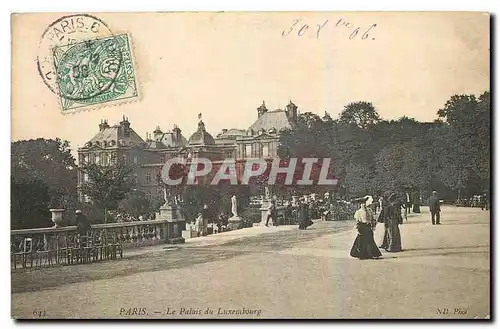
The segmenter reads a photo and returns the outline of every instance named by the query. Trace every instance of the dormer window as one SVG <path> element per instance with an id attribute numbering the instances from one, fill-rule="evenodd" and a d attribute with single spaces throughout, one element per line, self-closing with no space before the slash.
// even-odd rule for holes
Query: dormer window
<path id="1" fill-rule="evenodd" d="M 87 147 L 91 147 L 92 146 L 92 142 L 88 142 L 84 145 Z"/>
<path id="2" fill-rule="evenodd" d="M 268 133 L 272 134 L 276 133 L 276 128 L 272 127 L 274 128 L 269 129 L 268 132 Z"/>
<path id="3" fill-rule="evenodd" d="M 98 141 L 96 141 L 95 144 L 96 146 L 100 146 L 100 142 Z"/>
<path id="4" fill-rule="evenodd" d="M 107 142 L 105 141 L 103 141 L 103 147 L 107 147 Z"/>
<path id="5" fill-rule="evenodd" d="M 113 140 L 112 140 L 109 142 L 110 146 L 113 146 L 117 143 Z"/>

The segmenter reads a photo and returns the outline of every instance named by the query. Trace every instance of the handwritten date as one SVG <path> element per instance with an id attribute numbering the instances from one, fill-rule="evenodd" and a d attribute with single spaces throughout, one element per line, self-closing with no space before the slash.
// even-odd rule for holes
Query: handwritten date
<path id="1" fill-rule="evenodd" d="M 296 35 L 299 37 L 306 37 L 319 39 L 325 30 L 329 28 L 340 29 L 347 32 L 349 40 L 357 39 L 364 40 L 368 39 L 375 40 L 373 33 L 378 24 L 372 24 L 368 27 L 357 26 L 342 18 L 332 23 L 328 20 L 326 20 L 320 24 L 311 25 L 303 22 L 301 18 L 297 18 L 292 22 L 290 26 L 281 33 L 282 37 L 286 37 L 290 35 Z"/>

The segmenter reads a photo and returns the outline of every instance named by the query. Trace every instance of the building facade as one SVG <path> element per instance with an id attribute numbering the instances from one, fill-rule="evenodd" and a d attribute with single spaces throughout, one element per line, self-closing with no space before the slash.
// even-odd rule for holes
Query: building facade
<path id="1" fill-rule="evenodd" d="M 280 109 L 269 111 L 264 102 L 257 109 L 257 120 L 246 129 L 225 129 L 214 138 L 207 130 L 200 113 L 196 132 L 187 139 L 183 136 L 180 128 L 175 125 L 171 131 L 163 132 L 159 126 L 151 133 L 146 133 L 146 139 L 141 138 L 138 133 L 134 131 L 128 118 L 123 117 L 122 121 L 110 127 L 107 120 L 103 120 L 98 126 L 99 132 L 88 141 L 83 147 L 78 149 L 78 162 L 79 168 L 83 168 L 86 164 L 97 164 L 105 166 L 117 161 L 123 161 L 134 165 L 133 178 L 148 197 L 161 197 L 163 193 L 159 183 L 160 174 L 164 163 L 169 159 L 180 156 L 188 160 L 195 158 L 207 158 L 213 161 L 221 161 L 225 159 L 234 159 L 241 164 L 248 159 L 262 158 L 267 160 L 271 160 L 277 157 L 277 153 L 280 133 L 288 129 L 294 129 L 297 122 L 297 106 L 290 101 L 284 110 Z M 80 170 L 78 176 L 78 187 L 89 179 L 84 171 Z M 89 201 L 88 197 L 80 193 L 80 201 Z"/>

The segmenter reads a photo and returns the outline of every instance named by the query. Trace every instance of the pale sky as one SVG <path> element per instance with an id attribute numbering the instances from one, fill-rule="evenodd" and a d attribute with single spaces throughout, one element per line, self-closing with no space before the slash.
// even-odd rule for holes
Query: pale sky
<path id="1" fill-rule="evenodd" d="M 43 137 L 68 139 L 74 149 L 80 147 L 96 133 L 101 119 L 108 119 L 110 124 L 118 123 L 124 115 L 128 117 L 134 130 L 143 138 L 158 125 L 165 131 L 177 124 L 187 139 L 196 130 L 198 113 L 202 113 L 207 130 L 215 136 L 224 128 L 248 128 L 257 118 L 256 108 L 265 100 L 269 110 L 281 108 L 291 99 L 302 112 L 310 111 L 322 116 L 326 110 L 335 118 L 347 103 L 355 101 L 371 101 L 384 119 L 398 118 L 404 115 L 423 121 L 431 121 L 450 96 L 458 93 L 479 94 L 489 89 L 490 80 L 489 29 L 489 15 L 477 12 L 449 13 L 353 13 L 324 12 L 318 13 L 137 13 L 121 14 L 99 13 L 91 14 L 103 20 L 114 33 L 129 32 L 134 46 L 135 70 L 140 85 L 141 99 L 135 102 L 110 106 L 72 114 L 61 114 L 58 97 L 48 89 L 38 74 L 36 63 L 40 39 L 45 29 L 63 14 L 31 14 L 14 16 L 12 22 L 13 35 L 12 100 L 12 140 Z M 351 23 L 351 27 L 335 27 L 340 18 Z M 297 17 L 301 19 L 290 34 L 283 36 Z M 304 24 L 310 25 L 303 36 L 296 35 Z M 360 29 L 357 36 L 350 40 L 349 36 L 358 25 Z M 373 24 L 377 24 L 362 41 L 361 36 Z M 322 25 L 327 21 L 316 39 L 317 25 Z"/>

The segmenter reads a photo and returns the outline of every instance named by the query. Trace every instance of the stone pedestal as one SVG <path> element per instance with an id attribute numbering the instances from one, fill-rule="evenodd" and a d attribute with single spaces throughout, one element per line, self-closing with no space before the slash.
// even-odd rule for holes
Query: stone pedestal
<path id="1" fill-rule="evenodd" d="M 260 226 L 265 226 L 267 220 L 269 205 L 270 207 L 270 200 L 266 199 L 263 199 L 262 205 L 260 209 L 259 209 L 261 212 L 261 221 L 259 225 Z"/>
<path id="2" fill-rule="evenodd" d="M 49 209 L 49 212 L 50 210 L 52 214 L 52 218 L 51 219 L 54 224 L 54 226 L 55 228 L 60 227 L 62 226 L 63 216 L 63 212 L 66 210 L 64 209 Z"/>
<path id="3" fill-rule="evenodd" d="M 157 217 L 158 219 L 167 221 L 165 236 L 165 242 L 173 244 L 182 243 L 186 242 L 182 235 L 182 231 L 185 230 L 186 226 L 185 220 L 182 217 L 179 206 L 174 204 L 170 205 L 164 204 L 166 205 L 161 206 Z"/>
<path id="4" fill-rule="evenodd" d="M 228 229 L 232 231 L 233 230 L 241 229 L 242 227 L 242 218 L 238 216 L 232 216 L 232 217 L 228 219 Z"/>
<path id="5" fill-rule="evenodd" d="M 192 238 L 197 237 L 197 232 L 193 230 L 183 230 L 182 232 L 182 236 L 184 239 L 188 239 Z"/>

